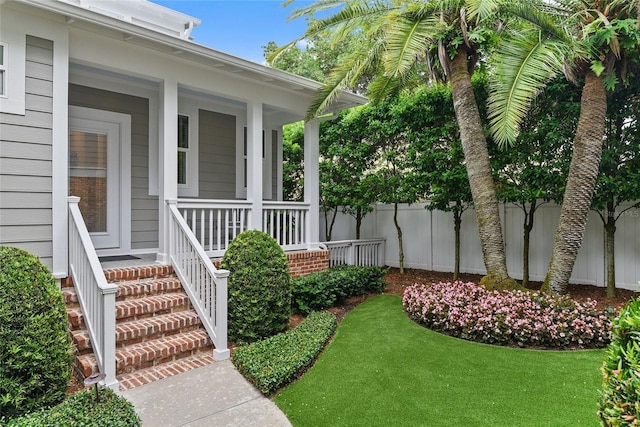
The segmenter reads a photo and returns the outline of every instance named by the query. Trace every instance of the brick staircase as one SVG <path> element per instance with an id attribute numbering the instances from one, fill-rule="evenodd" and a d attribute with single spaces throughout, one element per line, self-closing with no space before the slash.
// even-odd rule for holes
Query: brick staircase
<path id="1" fill-rule="evenodd" d="M 195 368 L 213 363 L 212 343 L 171 266 L 148 266 L 105 270 L 106 281 L 118 284 L 116 300 L 116 372 L 121 391 Z M 76 349 L 76 374 L 82 379 L 98 371 L 97 361 L 92 351 L 89 335 L 85 328 L 83 317 L 74 287 L 67 283 L 62 289 L 65 299 L 71 333 Z"/>

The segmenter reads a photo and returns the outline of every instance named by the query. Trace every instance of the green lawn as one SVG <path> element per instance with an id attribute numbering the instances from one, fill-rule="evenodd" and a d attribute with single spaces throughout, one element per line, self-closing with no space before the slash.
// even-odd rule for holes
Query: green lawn
<path id="1" fill-rule="evenodd" d="M 514 426 L 598 426 L 597 409 L 598 389 L 601 383 L 600 366 L 605 353 L 601 350 L 556 352 L 524 350 L 496 347 L 464 341 L 435 333 L 412 323 L 402 309 L 400 296 L 383 295 L 368 300 L 347 315 L 338 329 L 333 340 L 310 371 L 301 379 L 278 394 L 274 400 L 295 426 Z"/>

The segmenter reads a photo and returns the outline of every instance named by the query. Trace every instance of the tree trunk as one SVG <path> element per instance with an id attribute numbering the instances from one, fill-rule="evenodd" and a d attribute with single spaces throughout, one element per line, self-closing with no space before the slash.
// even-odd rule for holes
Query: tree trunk
<path id="1" fill-rule="evenodd" d="M 530 235 L 533 228 L 534 222 L 534 216 L 536 208 L 536 201 L 531 203 L 529 211 L 526 210 L 526 205 L 524 204 L 525 221 L 523 227 L 524 231 L 523 238 L 523 275 L 522 286 L 527 288 L 529 283 L 529 263 L 530 241 Z"/>
<path id="2" fill-rule="evenodd" d="M 615 235 L 616 227 L 615 208 L 613 202 L 611 201 L 607 203 L 605 229 L 606 247 L 607 269 L 607 297 L 615 297 L 616 295 L 615 260 Z"/>
<path id="3" fill-rule="evenodd" d="M 403 241 L 403 237 L 402 230 L 399 224 L 397 216 L 398 208 L 398 203 L 394 203 L 394 222 L 397 232 L 398 241 L 399 245 L 399 262 L 400 274 L 404 274 L 404 260 Z"/>
<path id="4" fill-rule="evenodd" d="M 326 239 L 327 241 L 331 241 L 332 236 L 332 232 L 335 222 L 338 210 L 337 206 L 336 208 L 334 208 L 332 217 L 331 222 L 329 227 L 327 227 L 327 216 L 325 212 L 325 229 L 327 232 Z"/>
<path id="5" fill-rule="evenodd" d="M 360 238 L 360 231 L 362 220 L 362 210 L 361 208 L 357 208 L 356 211 L 356 240 L 359 240 Z"/>
<path id="6" fill-rule="evenodd" d="M 506 260 L 498 203 L 485 136 L 468 69 L 466 48 L 461 46 L 451 64 L 451 74 L 450 79 L 456 119 L 460 130 L 460 136 L 463 148 L 472 196 L 476 213 L 478 228 L 487 275 L 482 282 L 488 287 L 512 287 L 518 284 L 508 276 Z"/>
<path id="7" fill-rule="evenodd" d="M 581 111 L 573 145 L 573 153 L 563 200 L 558 227 L 556 231 L 549 269 L 541 290 L 556 294 L 566 294 L 576 257 L 581 246 L 592 199 L 601 158 L 607 105 L 606 92 L 601 78 L 589 70 L 586 74 L 581 99 Z"/>
<path id="8" fill-rule="evenodd" d="M 460 242 L 461 238 L 460 236 L 461 224 L 462 218 L 461 220 L 462 213 L 458 210 L 453 210 L 454 220 L 455 244 L 455 254 L 454 275 L 453 279 L 458 281 L 460 274 Z"/>

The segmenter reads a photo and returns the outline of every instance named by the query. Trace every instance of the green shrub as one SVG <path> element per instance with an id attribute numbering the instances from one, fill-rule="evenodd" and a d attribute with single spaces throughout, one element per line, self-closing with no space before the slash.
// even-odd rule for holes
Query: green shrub
<path id="1" fill-rule="evenodd" d="M 274 239 L 264 232 L 249 230 L 238 235 L 229 246 L 221 263 L 221 268 L 231 271 L 228 282 L 228 332 L 230 340 L 240 342 L 252 342 L 282 332 L 288 325 L 291 308 L 290 279 L 288 262 L 283 250 Z"/>
<path id="2" fill-rule="evenodd" d="M 640 299 L 632 299 L 622 310 L 619 316 L 613 321 L 612 332 L 612 341 L 606 351 L 602 369 L 603 377 L 603 385 L 600 395 L 598 414 L 604 426 L 637 426 L 640 421 Z"/>
<path id="3" fill-rule="evenodd" d="M 324 271 L 293 279 L 291 283 L 292 301 L 292 307 L 295 312 L 306 314 L 314 310 L 318 310 L 334 306 L 338 302 L 349 297 L 382 292 L 387 284 L 381 278 L 387 271 L 375 266 L 353 266 L 341 265 Z"/>
<path id="4" fill-rule="evenodd" d="M 55 405 L 64 399 L 71 373 L 72 355 L 72 345 L 67 326 L 67 318 L 63 297 L 52 275 L 36 257 L 20 249 L 8 247 L 0 247 L 0 421 L 8 419 L 42 408 Z"/>
<path id="5" fill-rule="evenodd" d="M 69 397 L 55 407 L 37 412 L 12 420 L 6 427 L 47 427 L 51 426 L 62 427 L 82 426 L 93 427 L 127 427 L 140 426 L 141 422 L 132 405 L 125 399 L 116 395 L 112 390 L 101 387 L 99 393 L 100 402 L 96 402 L 94 388 L 88 389 Z"/>
<path id="6" fill-rule="evenodd" d="M 336 317 L 332 314 L 327 312 L 313 312 L 295 329 L 269 338 L 238 349 L 233 353 L 232 360 L 237 369 L 264 394 L 269 394 L 283 387 L 303 374 L 314 361 L 336 329 L 337 323 Z"/>

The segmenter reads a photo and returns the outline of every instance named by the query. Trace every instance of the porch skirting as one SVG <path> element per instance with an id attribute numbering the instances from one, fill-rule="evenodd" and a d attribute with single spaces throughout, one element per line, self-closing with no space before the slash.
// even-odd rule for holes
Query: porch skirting
<path id="1" fill-rule="evenodd" d="M 313 272 L 317 272 L 326 270 L 329 268 L 330 258 L 330 250 L 312 250 L 310 251 L 301 251 L 285 252 L 289 265 L 290 273 L 293 278 L 306 275 Z M 216 258 L 211 260 L 216 267 L 219 268 L 221 262 L 221 258 Z"/>

